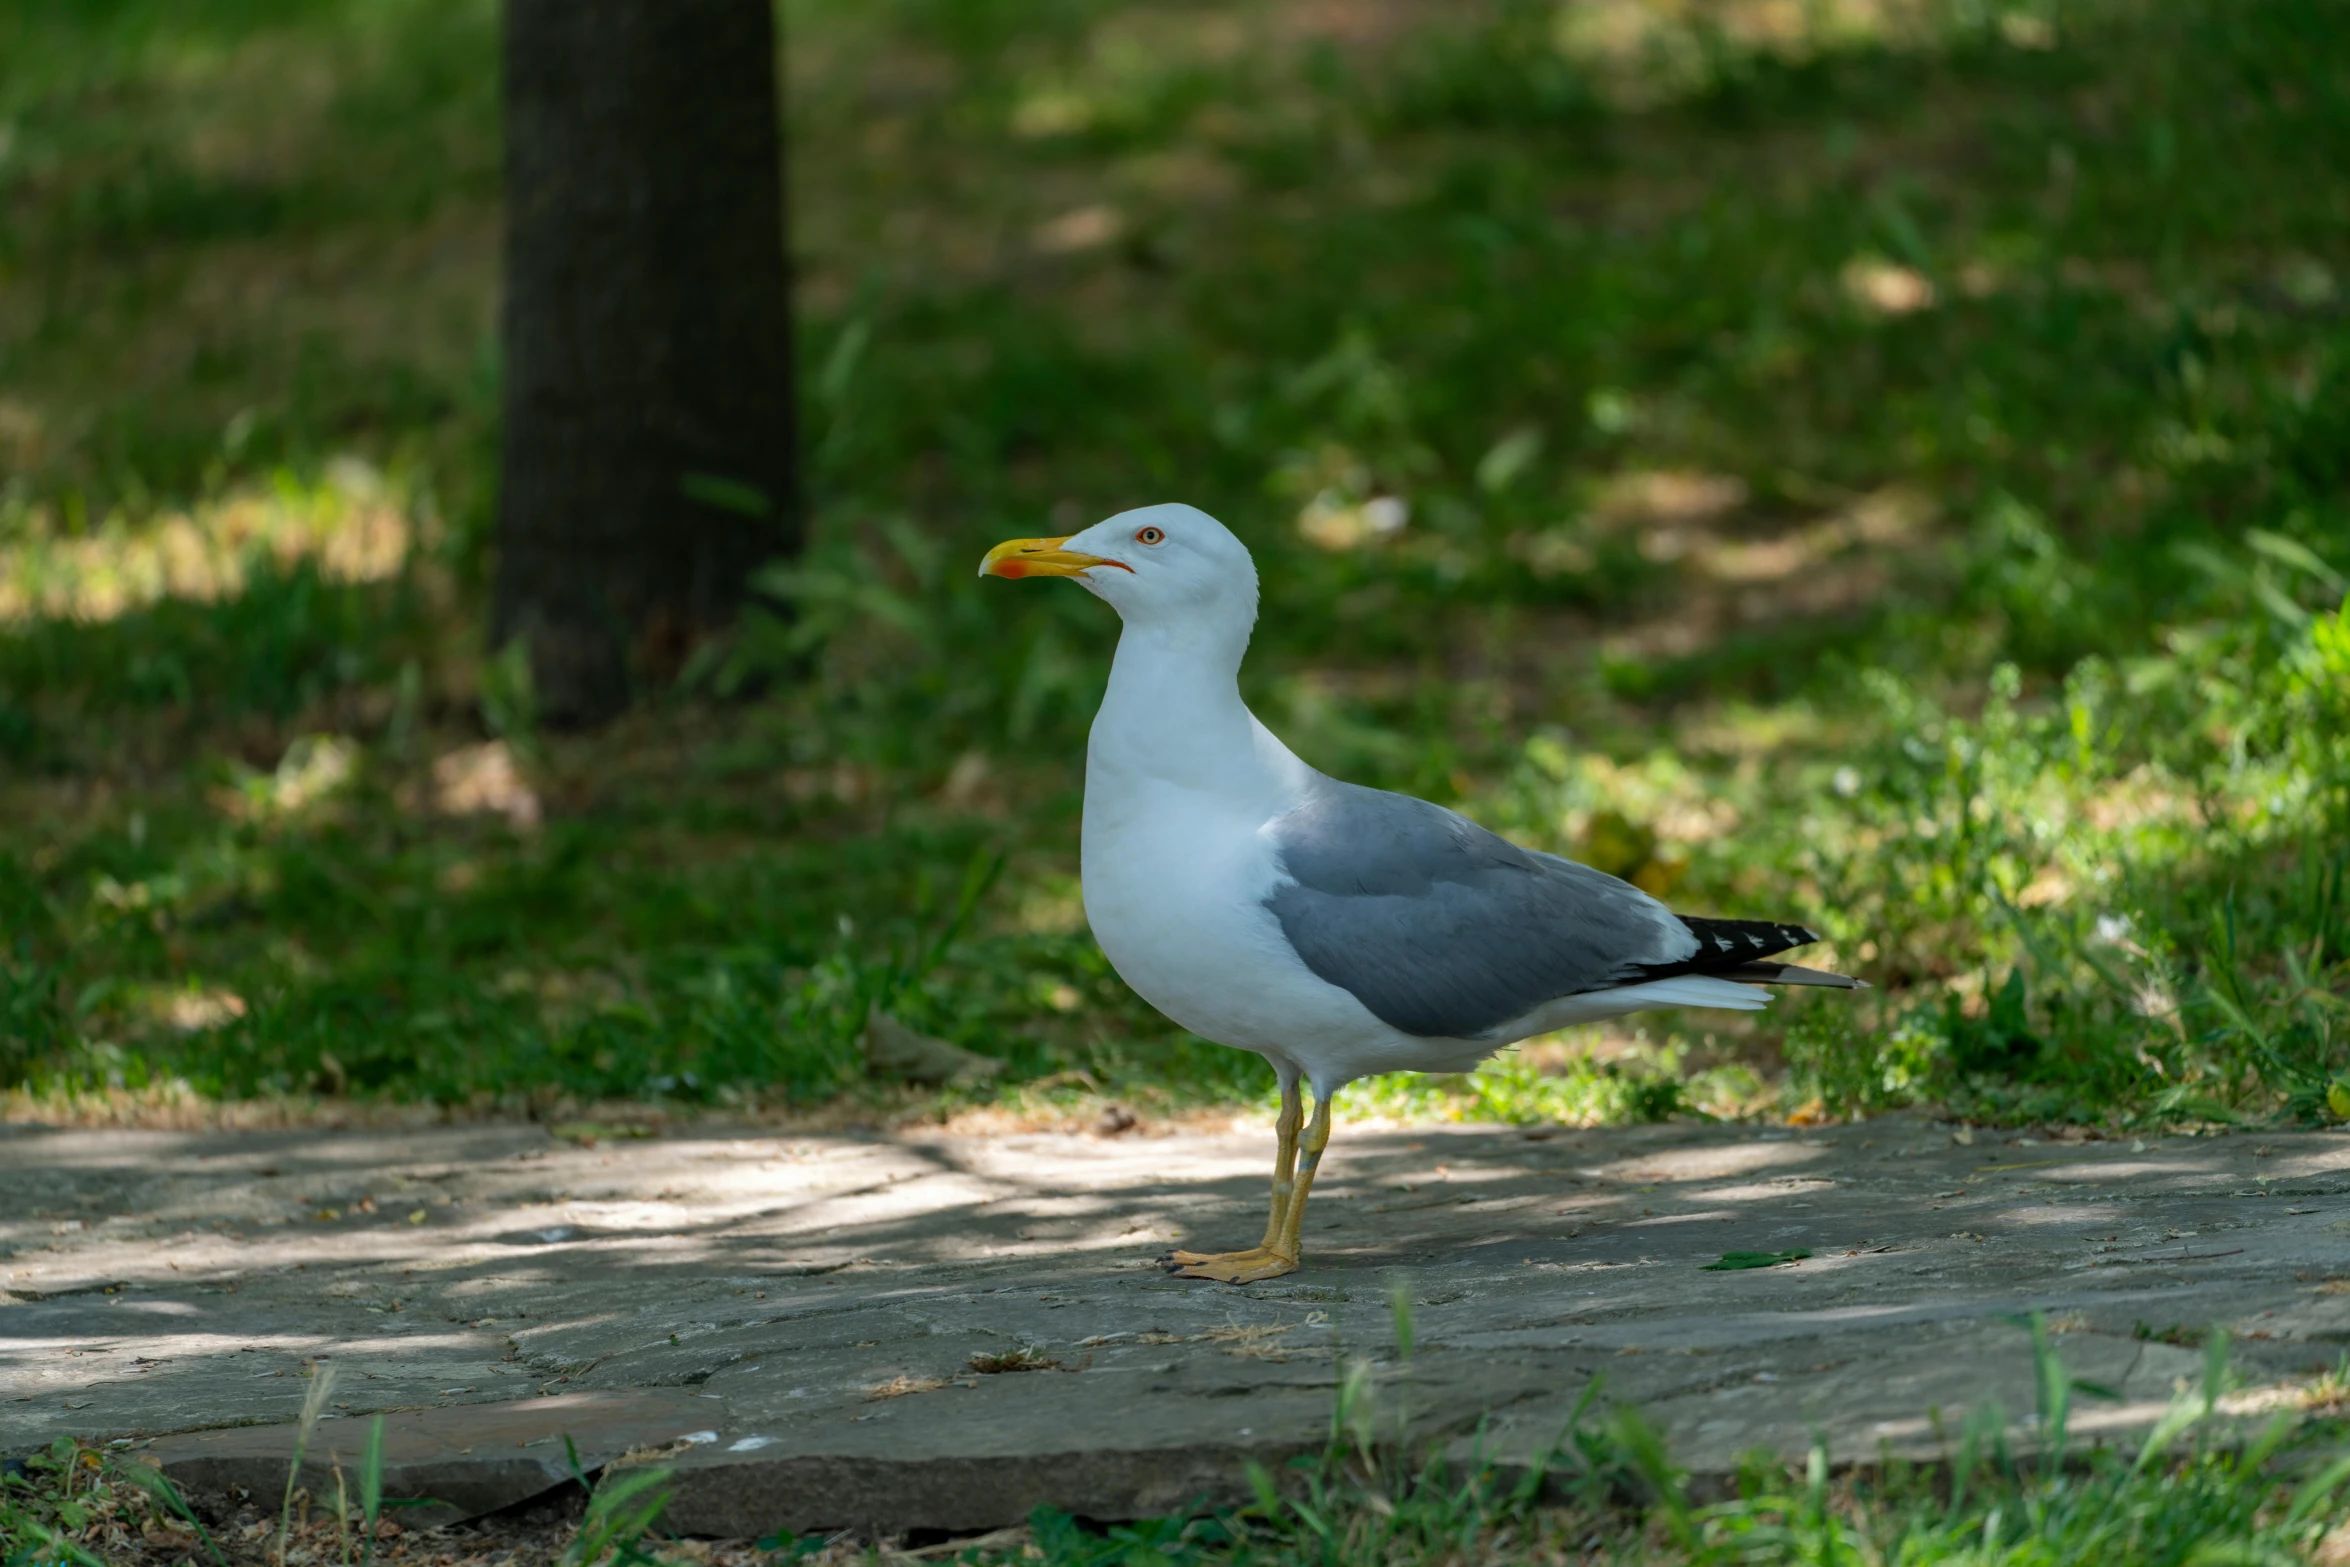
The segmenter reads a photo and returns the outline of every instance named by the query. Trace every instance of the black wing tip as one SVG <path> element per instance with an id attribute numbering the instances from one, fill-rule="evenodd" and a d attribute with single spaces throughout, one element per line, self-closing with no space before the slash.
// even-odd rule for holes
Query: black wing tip
<path id="1" fill-rule="evenodd" d="M 1822 936 L 1805 926 L 1784 922 L 1685 916 L 1677 916 L 1704 947 L 1726 956 L 1742 955 L 1753 961 L 1793 948 L 1818 943 Z"/>

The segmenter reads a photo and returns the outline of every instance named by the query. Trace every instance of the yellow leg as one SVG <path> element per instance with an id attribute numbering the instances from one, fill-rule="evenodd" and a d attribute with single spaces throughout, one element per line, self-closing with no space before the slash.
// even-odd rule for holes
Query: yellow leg
<path id="1" fill-rule="evenodd" d="M 1282 1238 L 1275 1249 L 1294 1261 L 1301 1253 L 1302 1217 L 1320 1161 L 1331 1135 L 1331 1100 L 1325 1097 L 1317 1100 L 1312 1121 L 1305 1131 L 1299 1167 L 1295 1179 L 1293 1194 L 1284 1217 Z"/>
<path id="2" fill-rule="evenodd" d="M 1303 1121 L 1302 1098 L 1297 1081 L 1293 1078 L 1282 1085 L 1282 1104 L 1276 1123 L 1277 1150 L 1268 1221 L 1260 1249 L 1272 1249 L 1282 1233 L 1294 1186 L 1301 1125 Z"/>
<path id="3" fill-rule="evenodd" d="M 1174 1251 L 1166 1260 L 1175 1276 L 1242 1284 L 1294 1272 L 1300 1257 L 1299 1234 L 1304 1203 L 1330 1131 L 1330 1101 L 1318 1098 L 1311 1124 L 1305 1128 L 1301 1149 L 1299 1124 L 1303 1102 L 1293 1083 L 1284 1087 L 1271 1206 L 1265 1240 L 1257 1247 L 1221 1255 Z"/>

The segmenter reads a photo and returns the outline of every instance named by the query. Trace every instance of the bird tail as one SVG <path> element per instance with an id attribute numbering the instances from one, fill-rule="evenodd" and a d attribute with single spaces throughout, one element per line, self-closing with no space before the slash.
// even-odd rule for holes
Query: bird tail
<path id="1" fill-rule="evenodd" d="M 1777 922 L 1677 916 L 1696 941 L 1696 951 L 1687 958 L 1663 964 L 1643 965 L 1633 971 L 1641 980 L 1655 981 L 1701 976 L 1749 984 L 1809 985 L 1851 989 L 1869 988 L 1858 979 L 1771 960 L 1781 951 L 1818 942 L 1820 936 L 1806 927 Z"/>
<path id="2" fill-rule="evenodd" d="M 1708 971 L 1715 977 L 1747 983 L 1810 986 L 1855 990 L 1872 988 L 1864 980 L 1823 970 L 1776 962 L 1753 962 L 1726 969 Z"/>
<path id="3" fill-rule="evenodd" d="M 1689 1006 L 1741 1010 L 1760 1010 L 1769 1003 L 1769 995 L 1751 985 L 1739 984 L 1711 975 L 1683 974 L 1602 993 L 1613 999 L 1628 1001 L 1637 998 L 1640 1009 Z"/>

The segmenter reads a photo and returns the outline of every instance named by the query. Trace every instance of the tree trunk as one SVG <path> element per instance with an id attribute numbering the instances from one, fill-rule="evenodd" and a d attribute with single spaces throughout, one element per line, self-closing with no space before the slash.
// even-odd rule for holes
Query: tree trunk
<path id="1" fill-rule="evenodd" d="M 673 679 L 698 641 L 731 620 L 756 565 L 798 547 L 789 309 L 774 23 L 769 0 L 505 0 L 504 69 L 507 203 L 503 443 L 493 630 L 497 645 L 526 638 L 540 716 L 557 726 L 600 723 L 625 707 L 635 689 Z"/>

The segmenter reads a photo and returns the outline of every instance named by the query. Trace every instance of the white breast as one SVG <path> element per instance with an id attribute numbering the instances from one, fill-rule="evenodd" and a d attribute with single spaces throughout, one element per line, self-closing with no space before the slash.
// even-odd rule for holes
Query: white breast
<path id="1" fill-rule="evenodd" d="M 1089 740 L 1082 845 L 1082 892 L 1093 933 L 1117 972 L 1139 995 L 1184 1028 L 1204 1038 L 1297 1064 L 1316 1084 L 1331 1088 L 1366 1073 L 1403 1068 L 1459 1070 L 1493 1047 L 1482 1043 L 1418 1040 L 1383 1023 L 1349 992 L 1316 976 L 1294 952 L 1266 901 L 1282 873 L 1269 828 L 1301 802 L 1314 773 L 1248 712 L 1234 685 L 1239 643 L 1211 661 L 1129 621 Z"/>
<path id="2" fill-rule="evenodd" d="M 1281 1021 L 1268 1016 L 1265 999 L 1285 988 L 1285 968 L 1298 967 L 1263 901 L 1278 872 L 1269 846 L 1248 816 L 1229 801 L 1156 779 L 1104 777 L 1102 768 L 1089 768 L 1082 848 L 1082 881 L 1087 918 L 1110 963 L 1137 993 L 1182 1026 L 1210 1040 L 1256 1050 L 1274 1043 Z"/>
<path id="3" fill-rule="evenodd" d="M 1205 1039 L 1299 1063 L 1315 1081 L 1331 1085 L 1368 1072 L 1398 1069 L 1460 1069 L 1492 1047 L 1415 1039 L 1378 1020 L 1351 994 L 1311 973 L 1289 945 L 1265 900 L 1281 874 L 1267 827 L 1282 811 L 1267 808 L 1262 797 L 1192 788 L 1106 766 L 1098 750 L 1089 762 L 1082 852 L 1083 899 L 1094 935 L 1122 979 L 1168 1018 Z"/>

